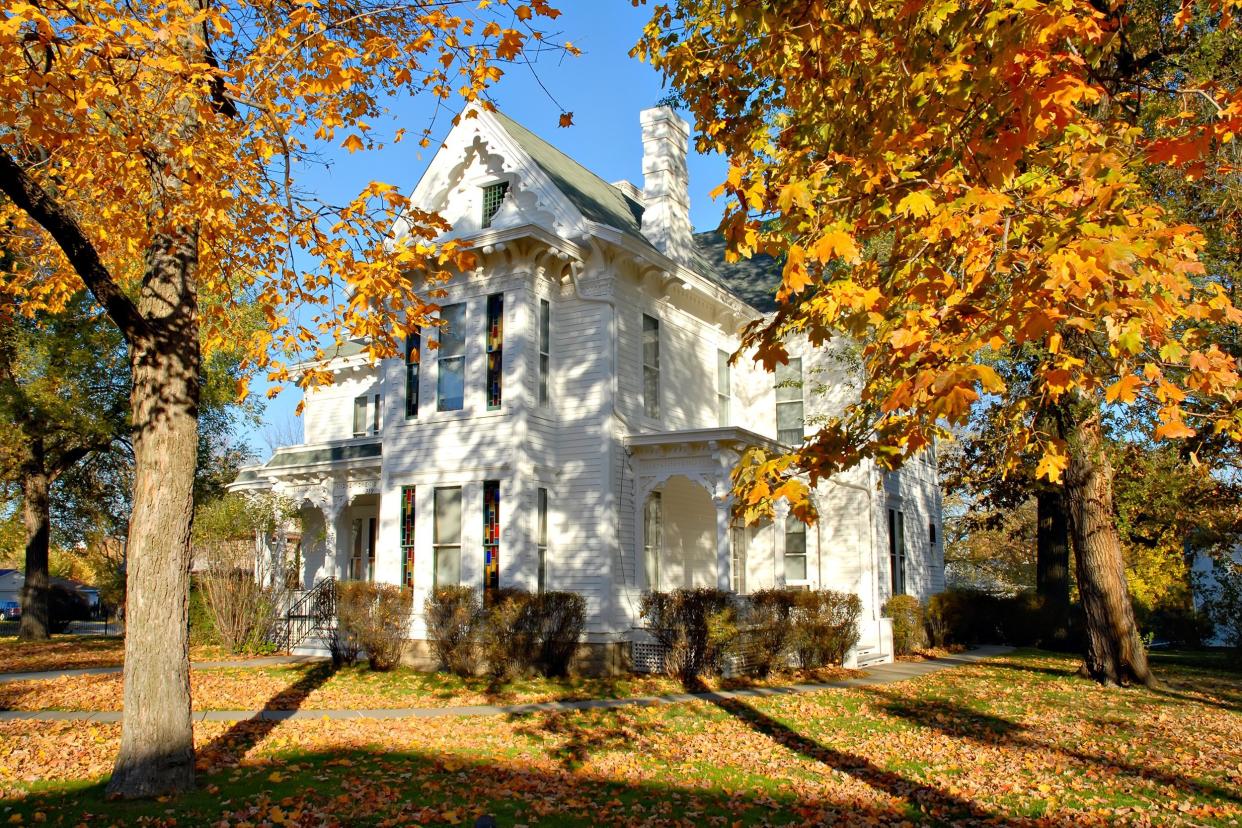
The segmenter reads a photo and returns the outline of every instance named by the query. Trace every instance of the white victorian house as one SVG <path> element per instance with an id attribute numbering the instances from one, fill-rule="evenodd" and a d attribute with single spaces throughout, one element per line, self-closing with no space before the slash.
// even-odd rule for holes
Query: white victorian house
<path id="1" fill-rule="evenodd" d="M 817 487 L 814 497 L 821 519 L 809 528 L 779 509 L 771 522 L 740 526 L 731 519 L 730 471 L 746 447 L 799 443 L 819 415 L 856 393 L 841 362 L 825 350 L 802 349 L 775 378 L 746 357 L 729 367 L 743 325 L 773 311 L 779 268 L 770 259 L 727 264 L 719 235 L 691 232 L 687 186 L 688 125 L 667 107 L 641 114 L 643 185 L 606 182 L 504 115 L 482 111 L 455 127 L 411 196 L 417 208 L 441 213 L 478 257 L 478 268 L 449 281 L 438 312 L 448 325 L 410 340 L 406 357 L 371 364 L 358 346 L 342 348 L 327 362 L 336 382 L 306 394 L 303 444 L 279 449 L 266 464 L 242 471 L 234 490 L 272 489 L 302 502 L 301 580 L 308 588 L 325 577 L 373 579 L 412 586 L 418 613 L 430 589 L 448 583 L 581 592 L 588 602 L 588 642 L 618 657 L 643 636 L 637 607 L 643 590 L 710 585 L 743 593 L 779 584 L 857 592 L 863 603 L 861 658 L 891 657 L 891 639 L 879 608 L 895 591 L 924 596 L 943 589 L 940 495 L 933 455 L 888 475 L 866 464 Z M 423 619 L 415 614 L 410 637 L 425 638 Z"/>

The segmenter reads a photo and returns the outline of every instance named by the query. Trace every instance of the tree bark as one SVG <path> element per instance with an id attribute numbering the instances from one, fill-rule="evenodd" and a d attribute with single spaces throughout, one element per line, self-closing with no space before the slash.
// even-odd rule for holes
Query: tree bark
<path id="1" fill-rule="evenodd" d="M 25 580 L 21 595 L 22 611 L 18 638 L 23 641 L 41 641 L 49 639 L 49 597 L 50 585 L 49 562 L 50 528 L 49 476 L 44 468 L 42 440 L 34 439 L 29 446 L 31 460 L 23 465 L 22 478 L 24 528 L 26 537 L 25 560 Z"/>
<path id="2" fill-rule="evenodd" d="M 131 402 L 134 427 L 135 478 L 127 560 L 127 596 L 124 677 L 124 715 L 121 745 L 107 792 L 127 798 L 161 796 L 193 787 L 194 766 L 188 650 L 188 595 L 194 470 L 196 466 L 200 354 L 196 297 L 197 232 L 187 228 L 174 236 L 158 236 L 149 253 L 140 310 L 152 333 L 134 343 L 130 352 L 133 383 Z"/>
<path id="3" fill-rule="evenodd" d="M 1139 684 L 1151 686 L 1155 683 L 1133 613 L 1113 508 L 1113 469 L 1102 445 L 1098 415 L 1093 415 L 1073 426 L 1069 441 L 1069 461 L 1065 479 L 1065 497 L 1068 508 L 1070 530 L 1076 553 L 1076 570 L 1085 618 L 1086 635 L 1085 674 L 1106 685 Z"/>
<path id="4" fill-rule="evenodd" d="M 1055 649 L 1062 649 L 1068 644 L 1070 603 L 1069 596 L 1069 525 L 1064 491 L 1060 488 L 1042 487 L 1036 492 L 1037 508 L 1037 594 L 1042 601 L 1043 611 L 1050 627 L 1047 644 Z"/>

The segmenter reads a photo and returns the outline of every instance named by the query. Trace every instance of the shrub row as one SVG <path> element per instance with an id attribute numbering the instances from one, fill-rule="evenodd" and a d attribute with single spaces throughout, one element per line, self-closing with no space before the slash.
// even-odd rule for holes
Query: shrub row
<path id="1" fill-rule="evenodd" d="M 457 586 L 438 589 L 425 602 L 425 615 L 431 646 L 442 667 L 458 675 L 474 675 L 482 668 L 497 682 L 533 672 L 546 676 L 567 676 L 585 626 L 585 602 L 581 595 L 571 592 L 551 592 L 533 593 L 518 589 L 505 589 L 491 593 L 485 605 L 474 588 Z"/>
<path id="2" fill-rule="evenodd" d="M 884 614 L 893 619 L 894 646 L 897 654 L 906 654 L 929 644 L 940 647 L 958 645 L 971 646 L 988 643 L 1074 650 L 1082 647 L 1082 622 L 1080 605 L 1071 605 L 1067 620 L 1057 608 L 1035 593 L 1026 591 L 1011 595 L 997 595 L 981 591 L 953 589 L 931 596 L 922 604 L 912 596 L 895 596 L 884 607 Z M 1135 609 L 1139 627 L 1148 638 L 1180 646 L 1198 646 L 1211 631 L 1202 615 L 1188 608 L 1160 607 L 1152 610 L 1136 602 Z"/>
<path id="3" fill-rule="evenodd" d="M 737 658 L 743 670 L 760 677 L 768 675 L 775 667 L 787 664 L 792 656 L 803 669 L 841 664 L 858 639 L 861 604 L 857 596 L 838 592 L 783 589 L 762 590 L 744 598 L 716 589 L 704 588 L 645 593 L 639 608 L 652 636 L 663 646 L 665 671 L 689 684 L 701 675 L 721 673 L 728 658 Z"/>

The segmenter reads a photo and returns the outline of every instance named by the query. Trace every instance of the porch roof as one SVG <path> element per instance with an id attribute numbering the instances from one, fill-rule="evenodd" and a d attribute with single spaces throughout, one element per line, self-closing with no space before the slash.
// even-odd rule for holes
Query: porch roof
<path id="1" fill-rule="evenodd" d="M 671 447 L 686 447 L 697 445 L 707 447 L 713 443 L 719 446 L 734 448 L 761 447 L 777 452 L 781 448 L 777 441 L 741 427 L 727 426 L 726 427 L 631 433 L 625 437 L 625 444 L 632 449 L 659 449 Z"/>
<path id="2" fill-rule="evenodd" d="M 315 445 L 297 445 L 278 448 L 266 463 L 241 469 L 235 480 L 227 487 L 231 490 L 248 490 L 268 488 L 273 478 L 319 471 L 331 471 L 373 466 L 378 466 L 382 453 L 381 443 L 377 440 L 362 442 L 356 441 Z"/>

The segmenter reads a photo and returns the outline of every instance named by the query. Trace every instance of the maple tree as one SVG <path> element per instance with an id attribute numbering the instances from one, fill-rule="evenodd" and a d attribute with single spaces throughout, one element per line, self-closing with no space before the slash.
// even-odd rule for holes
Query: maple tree
<path id="1" fill-rule="evenodd" d="M 428 320 L 427 288 L 473 262 L 468 250 L 432 242 L 447 226 L 440 217 L 410 208 L 393 185 L 373 181 L 346 204 L 327 203 L 299 185 L 303 172 L 334 144 L 354 153 L 384 144 L 375 127 L 389 95 L 427 94 L 437 100 L 481 100 L 509 62 L 532 60 L 543 48 L 572 51 L 572 45 L 553 46 L 535 24 L 560 14 L 544 0 L 357 2 L 294 0 L 174 0 L 160 4 L 72 0 L 32 3 L 15 1 L 0 14 L 0 141 L 0 219 L 5 247 L 31 267 L 4 275 L 0 294 L 29 313 L 56 309 L 85 285 L 120 331 L 130 350 L 135 463 L 133 508 L 129 531 L 125 686 L 127 714 L 110 791 L 127 797 L 185 790 L 194 780 L 186 628 L 189 544 L 203 354 L 240 338 L 228 308 L 242 296 L 259 306 L 267 325 L 249 340 L 251 365 L 283 382 L 290 353 L 322 357 L 319 338 L 367 337 L 371 356 L 391 354 L 405 333 Z M 314 269 L 298 268 L 299 254 L 313 258 Z M 311 371 L 303 382 L 324 381 L 323 373 Z M 431 124 L 419 139 L 430 144 Z"/>
<path id="2" fill-rule="evenodd" d="M 1235 49 L 1237 0 L 1203 2 L 878 0 L 874 2 L 746 2 L 742 0 L 682 0 L 657 7 L 635 52 L 662 70 L 696 117 L 700 151 L 720 151 L 730 159 L 723 230 L 735 256 L 769 253 L 785 261 L 777 314 L 748 328 L 744 341 L 769 368 L 786 359 L 784 340 L 803 335 L 816 345 L 841 335 L 862 342 L 863 384 L 859 400 L 791 454 L 750 457 L 735 477 L 751 514 L 784 496 L 803 506 L 805 485 L 868 457 L 889 468 L 924 450 L 947 427 L 963 425 L 984 398 L 998 409 L 1000 463 L 1013 467 L 1034 455 L 1038 477 L 1063 486 L 1087 626 L 1086 672 L 1103 683 L 1152 682 L 1129 599 L 1112 504 L 1112 467 L 1102 442 L 1102 416 L 1108 408 L 1150 404 L 1150 437 L 1242 439 L 1242 396 L 1237 359 L 1217 342 L 1235 335 L 1242 317 L 1219 282 L 1205 276 L 1202 230 L 1160 206 L 1144 177 L 1153 170 L 1236 181 L 1237 169 L 1211 152 L 1242 132 L 1242 93 L 1227 72 L 1164 71 L 1187 42 L 1208 37 Z M 1030 382 L 1010 386 L 989 363 L 1020 348 L 1034 360 Z M 1139 124 L 1135 103 L 1146 96 L 1162 99 L 1168 110 Z M 1157 45 L 1138 48 L 1139 32 L 1158 29 Z"/>

